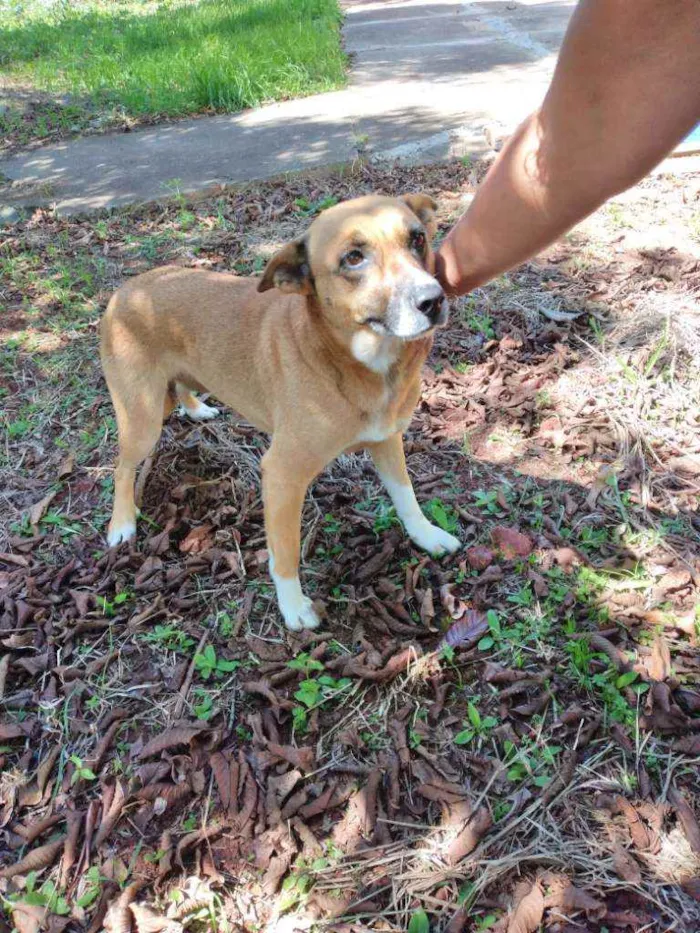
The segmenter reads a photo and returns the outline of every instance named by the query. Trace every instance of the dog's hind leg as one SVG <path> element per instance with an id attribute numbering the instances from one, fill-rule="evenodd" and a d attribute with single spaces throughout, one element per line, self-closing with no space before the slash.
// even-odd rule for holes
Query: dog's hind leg
<path id="1" fill-rule="evenodd" d="M 194 395 L 187 387 L 180 383 L 175 383 L 175 390 L 180 406 L 181 413 L 186 415 L 193 420 L 208 420 L 216 417 L 219 413 L 219 409 L 215 407 L 207 405 Z"/>
<path id="2" fill-rule="evenodd" d="M 131 382 L 126 386 L 122 378 L 110 378 L 108 367 L 104 367 L 116 413 L 118 432 L 119 454 L 114 475 L 115 490 L 113 511 L 107 535 L 108 545 L 114 546 L 133 537 L 136 529 L 136 507 L 134 493 L 136 471 L 140 463 L 148 457 L 157 442 L 161 432 L 163 415 L 167 405 L 167 383 L 157 375 L 146 380 Z"/>

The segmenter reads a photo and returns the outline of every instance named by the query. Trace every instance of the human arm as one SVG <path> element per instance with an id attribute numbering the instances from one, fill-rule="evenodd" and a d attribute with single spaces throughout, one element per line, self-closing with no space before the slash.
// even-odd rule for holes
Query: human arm
<path id="1" fill-rule="evenodd" d="M 437 275 L 448 294 L 463 294 L 539 252 L 617 193 L 636 183 L 667 155 L 700 118 L 700 0 L 581 0 L 572 17 L 549 90 L 540 109 L 525 120 L 505 145 L 474 197 L 473 203 L 444 240 L 437 253 Z"/>

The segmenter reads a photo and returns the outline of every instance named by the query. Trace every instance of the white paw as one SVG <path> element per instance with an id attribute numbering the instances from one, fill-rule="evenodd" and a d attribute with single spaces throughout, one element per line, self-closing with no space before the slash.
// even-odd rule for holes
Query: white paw
<path id="1" fill-rule="evenodd" d="M 186 408 L 183 404 L 179 408 L 180 415 L 186 415 L 191 419 L 197 421 L 213 419 L 219 415 L 220 411 L 217 407 L 210 406 L 198 399 L 196 407 Z"/>
<path id="2" fill-rule="evenodd" d="M 292 631 L 300 631 L 305 628 L 312 629 L 319 627 L 320 620 L 313 607 L 312 601 L 302 593 L 299 577 L 289 578 L 278 577 L 272 570 L 271 575 L 275 584 L 280 612 L 284 620 L 286 627 Z"/>
<path id="3" fill-rule="evenodd" d="M 417 527 L 409 530 L 410 538 L 421 548 L 435 557 L 440 557 L 447 553 L 455 553 L 461 546 L 461 542 L 454 536 L 426 520 Z"/>
<path id="4" fill-rule="evenodd" d="M 280 607 L 286 626 L 290 631 L 300 631 L 303 629 L 316 629 L 320 624 L 320 620 L 316 612 L 313 607 L 312 601 L 307 597 L 302 595 L 301 604 L 285 611 Z"/>
<path id="5" fill-rule="evenodd" d="M 123 523 L 119 525 L 110 525 L 107 536 L 107 542 L 110 547 L 114 547 L 133 538 L 136 532 L 136 526 L 134 521 Z"/>

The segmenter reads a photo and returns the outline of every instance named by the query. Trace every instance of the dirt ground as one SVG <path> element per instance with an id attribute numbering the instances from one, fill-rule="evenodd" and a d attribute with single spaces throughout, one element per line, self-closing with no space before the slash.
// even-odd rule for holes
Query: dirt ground
<path id="1" fill-rule="evenodd" d="M 303 517 L 303 579 L 327 612 L 321 631 L 296 636 L 281 630 L 268 574 L 257 471 L 267 440 L 230 413 L 208 424 L 169 419 L 143 486 L 142 518 L 137 545 L 107 552 L 103 538 L 110 507 L 114 422 L 97 355 L 97 322 L 113 288 L 126 277 L 166 261 L 248 273 L 259 271 L 272 251 L 335 199 L 370 191 L 428 190 L 439 200 L 442 232 L 463 211 L 484 166 L 458 163 L 408 170 L 358 166 L 355 172 L 262 185 L 192 203 L 177 195 L 165 204 L 83 220 L 60 220 L 40 211 L 0 243 L 0 904 L 0 931 L 279 931 L 476 931 L 578 933 L 696 932 L 700 926 L 700 665 L 698 661 L 700 557 L 700 176 L 656 177 L 619 198 L 534 262 L 455 303 L 426 368 L 423 398 L 406 438 L 409 469 L 426 513 L 464 540 L 465 550 L 435 562 L 406 540 L 365 456 L 343 457 L 314 482 Z"/>

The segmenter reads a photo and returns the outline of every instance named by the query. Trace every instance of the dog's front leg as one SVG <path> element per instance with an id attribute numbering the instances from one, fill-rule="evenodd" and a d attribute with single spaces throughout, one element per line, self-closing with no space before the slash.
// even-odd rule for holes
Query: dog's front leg
<path id="1" fill-rule="evenodd" d="M 268 546 L 270 574 L 275 584 L 279 608 L 287 627 L 294 632 L 306 628 L 316 628 L 320 621 L 313 608 L 311 600 L 303 594 L 299 578 L 300 538 L 300 527 L 303 502 L 309 483 L 325 464 L 312 464 L 303 452 L 274 442 L 262 461 L 262 482 L 266 533 Z"/>
<path id="2" fill-rule="evenodd" d="M 410 478 L 407 471 L 401 434 L 397 433 L 380 443 L 370 445 L 369 449 L 380 477 L 390 496 L 398 516 L 412 540 L 421 548 L 434 556 L 438 556 L 456 551 L 462 543 L 455 537 L 437 526 L 431 524 L 422 512 L 416 499 Z"/>

